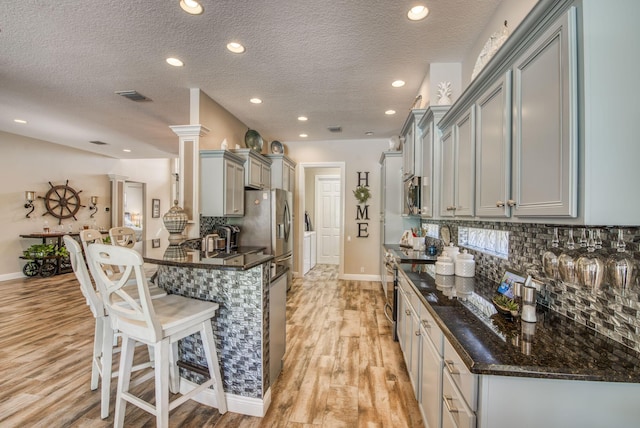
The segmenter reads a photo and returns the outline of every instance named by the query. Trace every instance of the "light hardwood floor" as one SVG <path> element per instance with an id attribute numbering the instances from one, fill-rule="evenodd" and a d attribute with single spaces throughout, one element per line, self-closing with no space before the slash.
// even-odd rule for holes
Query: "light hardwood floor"
<path id="1" fill-rule="evenodd" d="M 419 427 L 423 426 L 418 405 L 414 397 L 398 344 L 392 341 L 389 325 L 382 311 L 384 297 L 379 282 L 349 281 L 337 280 L 337 267 L 319 264 L 303 279 L 295 279 L 287 301 L 287 349 L 283 371 L 273 388 L 271 406 L 265 418 L 249 417 L 229 412 L 222 416 L 214 409 L 190 400 L 170 413 L 171 427 Z M 107 420 L 100 420 L 100 393 L 89 388 L 94 320 L 85 304 L 73 273 L 46 279 L 29 279 L 0 282 L 0 427 L 112 427 L 116 381 L 112 382 L 111 414 Z M 154 417 L 129 404 L 125 421 L 130 427 L 155 426 Z M 153 395 L 153 383 L 149 382 L 138 387 L 148 397 Z"/>

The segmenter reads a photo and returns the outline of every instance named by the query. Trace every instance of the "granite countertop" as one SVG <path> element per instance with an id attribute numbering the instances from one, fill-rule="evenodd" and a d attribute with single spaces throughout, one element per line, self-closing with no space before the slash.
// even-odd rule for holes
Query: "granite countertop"
<path id="1" fill-rule="evenodd" d="M 384 248 L 394 256 L 399 263 L 431 264 L 437 262 L 437 256 L 428 255 L 425 251 L 414 250 L 413 248 L 397 245 L 385 244 Z"/>
<path id="2" fill-rule="evenodd" d="M 458 279 L 434 274 L 433 266 L 402 264 L 398 268 L 407 277 L 449 341 L 473 373 L 495 375 L 577 380 L 640 383 L 640 354 L 633 350 L 598 333 L 562 315 L 537 305 L 537 323 L 525 323 L 518 318 L 510 320 L 497 313 L 490 316 L 491 300 L 497 287 L 496 283 L 479 277 Z M 453 296 L 457 294 L 465 294 L 465 299 Z"/>
<path id="3" fill-rule="evenodd" d="M 236 251 L 229 253 L 221 252 L 207 253 L 191 247 L 189 242 L 182 243 L 177 245 L 170 245 L 167 241 L 161 242 L 159 247 L 153 248 L 152 241 L 146 241 L 142 253 L 145 262 L 154 264 L 183 267 L 226 270 L 248 270 L 261 264 L 270 262 L 275 256 L 262 254 L 266 247 L 253 247 L 249 246 L 239 247 Z"/>

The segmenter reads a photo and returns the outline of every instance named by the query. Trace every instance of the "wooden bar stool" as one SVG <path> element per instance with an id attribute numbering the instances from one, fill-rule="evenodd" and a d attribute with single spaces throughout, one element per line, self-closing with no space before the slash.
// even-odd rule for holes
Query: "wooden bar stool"
<path id="1" fill-rule="evenodd" d="M 123 343 L 120 363 L 114 426 L 123 427 L 126 405 L 129 402 L 156 416 L 157 427 L 168 427 L 168 415 L 171 410 L 207 388 L 214 386 L 216 405 L 220 413 L 225 414 L 227 409 L 211 322 L 218 308 L 218 304 L 174 295 L 170 295 L 152 300 L 149 293 L 141 255 L 132 249 L 110 245 L 92 244 L 87 247 L 89 266 L 99 290 L 102 301 L 116 329 L 122 333 Z M 198 332 L 200 333 L 209 371 L 210 379 L 186 394 L 169 402 L 169 389 L 178 389 L 179 375 L 177 364 L 178 340 Z M 154 405 L 129 392 L 135 341 L 154 347 L 156 401 Z M 120 278 L 109 277 L 102 266 L 123 266 L 124 270 Z M 130 278 L 135 278 L 138 289 L 139 301 L 132 297 L 125 286 Z"/>

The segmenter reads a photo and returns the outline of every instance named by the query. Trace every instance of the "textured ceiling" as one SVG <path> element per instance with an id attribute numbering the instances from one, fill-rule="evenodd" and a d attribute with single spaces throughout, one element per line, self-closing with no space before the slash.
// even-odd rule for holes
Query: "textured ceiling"
<path id="1" fill-rule="evenodd" d="M 71 146 L 119 158 L 165 157 L 177 154 L 177 138 L 168 126 L 189 124 L 189 88 L 199 88 L 250 127 L 259 131 L 268 141 L 276 139 L 294 144 L 301 132 L 309 134 L 309 140 L 362 139 L 369 130 L 379 139 L 397 135 L 431 62 L 461 62 L 501 0 L 423 0 L 431 12 L 426 20 L 410 23 L 405 13 L 416 1 L 400 0 L 325 0 L 321 1 L 293 0 L 202 0 L 206 12 L 194 17 L 181 11 L 178 0 L 24 0 L 16 2 L 2 1 L 0 7 L 0 130 Z M 114 91 L 134 89 L 154 100 L 138 104 L 116 95 Z M 233 39 L 245 44 L 247 52 L 241 55 L 230 54 L 224 46 Z M 186 63 L 181 69 L 168 66 L 163 60 L 173 55 Z M 394 79 L 406 80 L 406 86 L 397 90 L 389 85 Z M 329 133 L 327 126 L 342 126 L 342 134 Z M 263 98 L 264 104 L 254 105 L 247 101 L 252 97 Z M 105 141 L 106 147 L 89 144 L 90 140 Z M 299 114 L 310 117 L 307 123 L 297 122 Z M 25 126 L 14 123 L 15 117 L 29 121 Z M 383 115 L 388 108 L 399 112 L 394 116 Z"/>

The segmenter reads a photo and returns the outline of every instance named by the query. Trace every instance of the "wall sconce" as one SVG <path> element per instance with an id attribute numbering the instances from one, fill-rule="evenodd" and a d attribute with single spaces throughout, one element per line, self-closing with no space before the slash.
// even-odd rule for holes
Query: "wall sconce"
<path id="1" fill-rule="evenodd" d="M 25 198 L 26 202 L 24 206 L 25 210 L 31 208 L 31 210 L 26 214 L 26 218 L 30 218 L 30 214 L 34 211 L 35 207 L 34 208 L 33 202 L 35 199 L 35 191 L 26 191 L 25 194 Z"/>
<path id="2" fill-rule="evenodd" d="M 98 197 L 96 196 L 91 196 L 90 199 L 90 203 L 89 210 L 93 213 L 91 213 L 90 217 L 93 218 L 98 209 L 97 208 Z"/>

